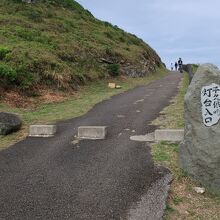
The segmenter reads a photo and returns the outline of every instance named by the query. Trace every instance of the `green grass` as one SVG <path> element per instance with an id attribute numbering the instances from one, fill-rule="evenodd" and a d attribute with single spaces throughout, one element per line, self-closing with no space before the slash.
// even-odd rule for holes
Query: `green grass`
<path id="1" fill-rule="evenodd" d="M 178 161 L 178 152 L 179 144 L 163 141 L 161 142 L 152 144 L 151 148 L 152 154 L 155 162 L 160 165 L 167 167 L 172 172 L 174 179 L 172 183 L 168 201 L 166 211 L 165 219 L 168 220 L 186 220 L 184 219 L 191 220 L 197 219 L 200 220 L 216 220 L 220 219 L 220 198 L 213 195 L 207 192 L 203 195 L 197 194 L 192 188 L 200 185 L 188 177 L 179 166 Z M 183 128 L 184 124 L 184 120 L 183 116 L 184 110 L 184 96 L 187 90 L 188 84 L 188 75 L 184 73 L 184 77 L 180 85 L 179 94 L 172 100 L 172 104 L 164 109 L 161 116 L 152 123 L 163 128 Z"/>
<path id="2" fill-rule="evenodd" d="M 197 69 L 198 69 L 199 65 L 195 64 L 190 65 L 192 66 L 192 69 L 193 73 L 196 73 Z"/>
<path id="3" fill-rule="evenodd" d="M 178 205 L 182 203 L 183 202 L 183 198 L 181 198 L 177 196 L 175 197 L 173 197 L 173 203 L 176 205 Z"/>
<path id="4" fill-rule="evenodd" d="M 130 78 L 123 79 L 119 77 L 111 80 L 123 87 L 120 89 L 111 89 L 107 87 L 109 80 L 101 80 L 96 82 L 92 82 L 87 85 L 82 87 L 77 93 L 77 95 L 71 96 L 66 100 L 62 102 L 58 103 L 49 104 L 41 105 L 36 110 L 31 109 L 11 108 L 0 102 L 0 111 L 10 112 L 18 114 L 24 122 L 23 128 L 20 132 L 3 137 L 0 137 L 0 149 L 4 148 L 15 142 L 27 134 L 27 129 L 28 125 L 35 123 L 49 123 L 61 120 L 72 118 L 83 115 L 97 103 L 119 93 L 135 87 L 135 86 L 147 84 L 165 75 L 168 72 L 165 70 L 158 70 L 156 74 L 153 74 L 147 77 L 134 79 Z"/>
<path id="5" fill-rule="evenodd" d="M 23 91 L 37 89 L 38 85 L 42 85 L 64 89 L 74 89 L 79 85 L 87 83 L 89 81 L 95 81 L 113 74 L 118 75 L 123 68 L 121 61 L 134 66 L 138 69 L 143 67 L 143 62 L 148 60 L 151 67 L 158 67 L 163 66 L 159 57 L 149 46 L 136 36 L 128 33 L 110 23 L 101 21 L 93 17 L 91 13 L 76 2 L 72 0 L 39 0 L 34 4 L 26 4 L 21 2 L 21 0 L 0 0 L 0 67 L 1 71 L 0 86 L 6 88 L 12 85 Z M 114 63 L 109 72 L 109 65 L 100 62 L 101 57 L 110 60 Z M 19 76 L 20 81 L 13 80 L 12 83 L 9 79 L 14 78 L 14 75 Z"/>

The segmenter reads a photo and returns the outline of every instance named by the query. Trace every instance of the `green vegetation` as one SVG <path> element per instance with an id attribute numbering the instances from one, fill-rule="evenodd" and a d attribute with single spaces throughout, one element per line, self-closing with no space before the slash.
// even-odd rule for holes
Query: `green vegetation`
<path id="1" fill-rule="evenodd" d="M 216 220 L 220 219 L 220 198 L 216 197 L 212 195 L 208 192 L 202 195 L 196 193 L 193 189 L 193 187 L 201 185 L 191 180 L 180 168 L 178 162 L 178 144 L 164 141 L 163 141 L 159 143 L 152 144 L 152 153 L 153 157 L 157 164 L 164 166 L 170 169 L 173 175 L 174 179 L 172 183 L 167 206 L 165 219 L 170 220 L 185 220 L 183 219 L 192 220 L 196 219 L 203 220 Z M 183 111 L 184 113 L 184 96 L 187 90 L 188 84 L 188 76 L 185 72 L 183 79 L 181 83 L 179 92 L 178 96 L 173 99 L 172 104 L 164 109 L 161 116 L 152 123 L 163 128 L 183 128 L 184 124 Z"/>
<path id="2" fill-rule="evenodd" d="M 149 65 L 156 67 L 162 66 L 159 56 L 148 45 L 134 35 L 125 32 L 119 28 L 107 22 L 101 21 L 93 17 L 91 13 L 76 2 L 72 0 L 38 0 L 32 4 L 22 3 L 22 0 L 0 0 L 0 61 L 0 87 L 7 89 L 16 89 L 16 91 L 38 90 L 39 86 L 44 86 L 50 88 L 59 88 L 65 90 L 74 90 L 78 88 L 78 85 L 104 78 L 111 76 L 119 76 L 121 67 L 120 63 L 122 60 L 139 68 L 142 65 L 140 61 L 144 57 L 149 61 Z M 103 59 L 110 60 L 113 64 L 111 65 L 99 60 Z"/>
<path id="3" fill-rule="evenodd" d="M 114 77 L 119 76 L 119 65 L 117 64 L 109 64 L 107 67 L 107 69 L 110 75 Z"/>
<path id="4" fill-rule="evenodd" d="M 123 88 L 119 90 L 115 89 L 111 89 L 107 87 L 109 80 L 100 80 L 97 82 L 92 82 L 88 83 L 88 85 L 81 87 L 77 93 L 71 96 L 68 95 L 67 99 L 63 101 L 58 103 L 44 104 L 35 109 L 10 108 L 10 107 L 0 102 L 0 111 L 16 113 L 21 117 L 24 122 L 23 127 L 21 131 L 4 137 L 0 137 L 0 150 L 19 140 L 27 135 L 27 128 L 29 124 L 36 123 L 48 123 L 53 122 L 58 120 L 62 120 L 76 117 L 84 114 L 90 109 L 97 103 L 105 99 L 107 99 L 113 95 L 127 90 L 135 87 L 138 85 L 143 85 L 148 84 L 154 80 L 158 79 L 166 75 L 167 71 L 163 70 L 162 72 L 161 70 L 149 76 L 142 78 L 134 78 L 136 79 L 128 78 L 114 78 L 114 82 Z"/>
<path id="5" fill-rule="evenodd" d="M 191 64 L 193 73 L 196 73 L 197 69 L 198 69 L 199 65 L 195 64 Z"/>
<path id="6" fill-rule="evenodd" d="M 0 60 L 3 60 L 10 51 L 8 48 L 4 47 L 0 47 Z"/>

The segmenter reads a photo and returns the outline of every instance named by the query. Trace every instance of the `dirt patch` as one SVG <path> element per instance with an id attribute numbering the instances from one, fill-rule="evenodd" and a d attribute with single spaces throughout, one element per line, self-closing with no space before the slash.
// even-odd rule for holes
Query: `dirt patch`
<path id="1" fill-rule="evenodd" d="M 217 198 L 216 198 L 207 192 L 204 194 L 197 194 L 192 188 L 199 185 L 197 184 L 188 178 L 184 176 L 180 181 L 174 180 L 172 184 L 171 192 L 169 196 L 169 206 L 172 207 L 170 211 L 170 212 L 167 213 L 166 219 L 172 220 L 181 219 L 179 220 L 186 219 L 208 219 L 212 220 L 216 219 L 216 220 L 220 218 L 220 214 L 219 210 L 220 204 Z"/>
<path id="2" fill-rule="evenodd" d="M 68 96 L 67 94 L 63 94 L 58 92 L 57 93 L 44 90 L 41 91 L 41 96 L 39 97 L 39 101 L 42 103 L 51 103 L 60 102 L 66 100 Z M 73 95 L 73 92 L 72 94 L 70 93 L 69 95 Z"/>
<path id="3" fill-rule="evenodd" d="M 1 92 L 1 101 L 10 107 L 15 108 L 34 109 L 41 104 L 57 103 L 60 102 L 65 101 L 69 96 L 73 96 L 75 95 L 73 92 L 69 93 L 71 92 L 66 93 L 58 91 L 56 92 L 44 89 L 40 89 L 36 95 L 32 96 L 28 96 L 13 90 Z"/>
<path id="4" fill-rule="evenodd" d="M 26 108 L 30 104 L 30 100 L 29 100 L 23 96 L 14 91 L 7 91 L 6 93 L 5 91 L 2 97 L 3 104 L 4 103 L 5 103 L 9 106 L 13 108 L 22 107 L 22 108 Z"/>

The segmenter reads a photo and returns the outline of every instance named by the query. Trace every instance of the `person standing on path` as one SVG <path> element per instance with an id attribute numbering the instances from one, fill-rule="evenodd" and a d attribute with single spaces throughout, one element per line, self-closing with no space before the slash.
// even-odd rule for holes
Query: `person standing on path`
<path id="1" fill-rule="evenodd" d="M 176 63 L 175 61 L 175 71 L 177 71 L 178 65 L 177 61 Z"/>
<path id="2" fill-rule="evenodd" d="M 173 71 L 173 63 L 171 63 L 171 71 Z"/>
<path id="3" fill-rule="evenodd" d="M 182 73 L 182 68 L 183 62 L 181 58 L 179 58 L 178 63 L 179 67 L 179 71 Z"/>

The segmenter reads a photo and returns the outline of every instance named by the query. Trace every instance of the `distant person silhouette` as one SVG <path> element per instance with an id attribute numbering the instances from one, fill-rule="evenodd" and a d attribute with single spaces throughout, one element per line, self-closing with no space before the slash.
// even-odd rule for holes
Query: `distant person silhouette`
<path id="1" fill-rule="evenodd" d="M 178 63 L 176 61 L 175 63 L 175 71 L 177 71 L 178 67 Z"/>
<path id="2" fill-rule="evenodd" d="M 183 70 L 182 68 L 183 62 L 181 58 L 179 58 L 178 62 L 179 70 L 182 74 Z"/>
<path id="3" fill-rule="evenodd" d="M 171 71 L 173 71 L 173 63 L 171 63 Z"/>

